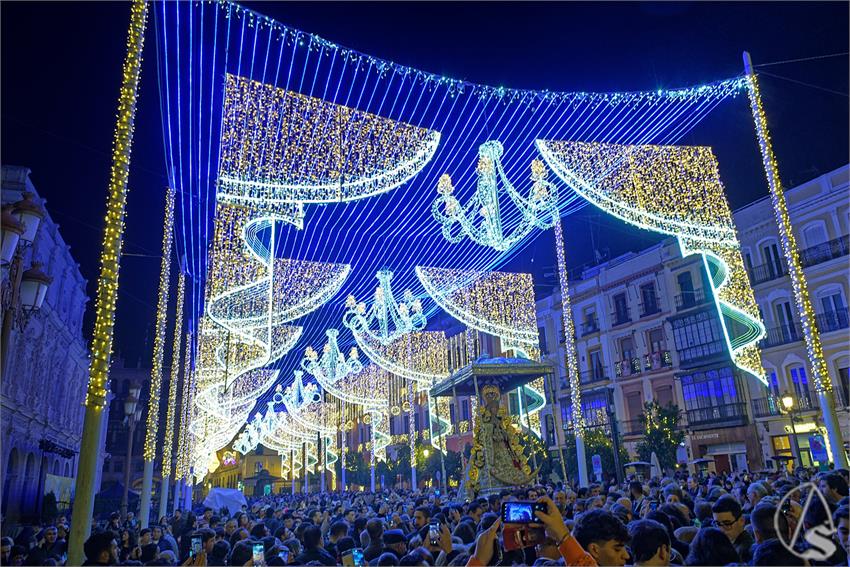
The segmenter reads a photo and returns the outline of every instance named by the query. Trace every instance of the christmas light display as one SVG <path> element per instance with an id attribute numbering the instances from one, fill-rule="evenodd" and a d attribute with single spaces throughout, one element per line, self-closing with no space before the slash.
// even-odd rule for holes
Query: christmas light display
<path id="1" fill-rule="evenodd" d="M 181 343 L 183 335 L 182 329 L 183 319 L 183 304 L 185 296 L 185 275 L 182 270 L 178 275 L 177 302 L 170 377 L 167 395 L 166 422 L 162 454 L 162 474 L 163 478 L 171 476 L 173 461 L 172 455 L 175 423 L 175 411 L 177 407 L 177 401 L 178 383 L 181 371 Z"/>
<path id="2" fill-rule="evenodd" d="M 444 237 L 450 242 L 456 243 L 468 237 L 479 244 L 503 251 L 508 250 L 529 234 L 533 228 L 546 229 L 552 227 L 559 215 L 557 203 L 558 197 L 556 188 L 552 184 L 535 182 L 528 197 L 523 197 L 508 180 L 501 161 L 504 149 L 500 142 L 492 140 L 480 145 L 478 152 L 479 157 L 476 172 L 478 179 L 476 192 L 466 205 L 462 205 L 453 194 L 454 190 L 450 176 L 446 173 L 440 177 L 437 187 L 438 197 L 432 205 L 432 213 L 437 221 L 441 223 Z M 500 200 L 505 195 L 509 203 L 519 211 L 521 219 L 510 234 L 506 235 Z M 480 220 L 480 227 L 476 225 L 476 219 Z M 505 190 L 499 191 L 500 184 Z"/>
<path id="3" fill-rule="evenodd" d="M 533 284 L 530 274 L 498 272 L 480 272 L 469 270 L 457 270 L 418 266 L 415 273 L 429 295 L 442 309 L 460 321 L 473 328 L 502 338 L 504 343 L 510 345 L 537 347 L 538 342 Z"/>
<path id="4" fill-rule="evenodd" d="M 355 200 L 392 190 L 416 175 L 434 155 L 440 138 L 439 132 L 413 126 L 245 78 L 228 74 L 225 81 L 219 199 L 230 203 L 263 208 L 283 202 L 308 203 L 323 203 Z"/>
<path id="5" fill-rule="evenodd" d="M 710 148 L 679 146 L 625 146 L 611 144 L 538 140 L 538 147 L 544 159 L 559 177 L 592 203 L 631 224 L 677 237 L 684 257 L 695 252 L 701 254 L 712 286 L 725 338 L 735 365 L 765 382 L 758 342 L 765 332 L 743 262 L 731 214 L 719 176 L 717 162 Z"/>
<path id="6" fill-rule="evenodd" d="M 186 343 L 185 356 L 183 364 L 183 381 L 179 412 L 177 445 L 176 449 L 177 455 L 175 471 L 175 479 L 180 480 L 187 480 L 189 476 L 189 465 L 191 440 L 189 428 L 192 417 L 192 403 L 191 399 L 194 388 L 193 379 L 194 373 L 191 368 L 193 336 L 190 331 L 186 335 Z"/>
<path id="7" fill-rule="evenodd" d="M 168 301 L 168 296 L 170 284 L 170 273 L 174 212 L 174 190 L 168 189 L 166 193 L 165 213 L 163 227 L 163 234 L 156 321 L 155 326 L 153 356 L 151 368 L 151 377 L 150 396 L 148 407 L 144 448 L 144 457 L 146 461 L 152 461 L 156 454 L 156 444 L 159 420 L 159 402 L 161 388 Z"/>
<path id="8" fill-rule="evenodd" d="M 301 362 L 302 368 L 316 378 L 320 385 L 327 390 L 339 381 L 349 375 L 358 373 L 363 367 L 356 348 L 352 347 L 348 360 L 339 349 L 337 339 L 340 332 L 336 329 L 327 329 L 326 334 L 328 340 L 323 350 L 321 358 L 311 346 L 306 349 L 304 358 Z"/>
<path id="9" fill-rule="evenodd" d="M 404 292 L 404 302 L 398 303 L 394 296 L 391 286 L 392 272 L 388 270 L 380 270 L 376 276 L 380 283 L 375 290 L 372 305 L 368 309 L 365 302 L 358 303 L 354 295 L 349 295 L 346 301 L 346 310 L 343 320 L 344 325 L 351 330 L 355 337 L 363 337 L 387 345 L 407 333 L 425 328 L 427 320 L 423 314 L 421 301 L 414 298 L 410 289 Z M 372 329 L 372 323 L 377 325 L 377 329 Z"/>

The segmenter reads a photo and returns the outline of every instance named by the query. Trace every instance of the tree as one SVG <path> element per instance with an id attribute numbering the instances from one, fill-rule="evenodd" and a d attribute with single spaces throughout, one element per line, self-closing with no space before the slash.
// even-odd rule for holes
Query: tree
<path id="1" fill-rule="evenodd" d="M 592 474 L 592 456 L 597 453 L 601 458 L 603 474 L 614 476 L 615 467 L 613 445 L 609 431 L 604 428 L 598 427 L 586 429 L 584 435 L 587 470 Z M 578 465 L 576 456 L 575 436 L 568 433 L 564 450 L 567 475 L 572 480 L 578 480 Z M 620 441 L 620 467 L 629 461 L 629 455 Z M 560 475 L 560 470 L 555 471 Z"/>
<path id="2" fill-rule="evenodd" d="M 646 403 L 641 418 L 646 425 L 646 433 L 641 441 L 637 445 L 636 449 L 639 456 L 642 460 L 649 462 L 654 451 L 657 456 L 662 469 L 669 470 L 675 468 L 677 461 L 676 451 L 683 441 L 686 433 L 679 427 L 680 413 L 678 406 L 671 404 L 663 407 L 655 400 Z"/>

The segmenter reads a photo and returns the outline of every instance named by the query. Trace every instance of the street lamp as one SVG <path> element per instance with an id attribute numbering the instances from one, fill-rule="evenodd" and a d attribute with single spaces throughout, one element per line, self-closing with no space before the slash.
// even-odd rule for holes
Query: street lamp
<path id="1" fill-rule="evenodd" d="M 2 244 L 0 244 L 0 263 L 10 266 L 8 287 L 3 294 L 3 319 L 0 337 L 0 360 L 6 361 L 11 331 L 16 322 L 21 329 L 25 328 L 27 316 L 41 307 L 51 278 L 42 272 L 38 262 L 34 262 L 29 270 L 23 271 L 23 249 L 32 245 L 45 214 L 43 208 L 32 200 L 32 192 L 23 192 L 21 200 L 2 208 Z"/>
<path id="2" fill-rule="evenodd" d="M 798 411 L 795 408 L 795 400 L 793 396 L 790 392 L 786 391 L 781 397 L 781 402 L 785 411 L 789 416 L 791 424 L 792 440 L 791 444 L 795 459 L 800 467 L 803 467 L 802 459 L 799 448 L 795 424 Z"/>
<path id="3" fill-rule="evenodd" d="M 141 389 L 139 383 L 134 383 L 130 386 L 128 395 L 124 402 L 124 407 L 125 421 L 128 425 L 129 431 L 125 461 L 125 474 L 121 508 L 122 518 L 126 518 L 128 507 L 129 486 L 131 479 L 131 473 L 133 441 L 136 424 L 141 420 L 142 408 L 138 405 Z"/>

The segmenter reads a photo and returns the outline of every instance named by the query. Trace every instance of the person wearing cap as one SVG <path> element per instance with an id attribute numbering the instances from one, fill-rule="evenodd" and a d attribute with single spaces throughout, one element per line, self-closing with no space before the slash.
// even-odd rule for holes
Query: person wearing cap
<path id="1" fill-rule="evenodd" d="M 384 532 L 383 536 L 384 548 L 381 553 L 391 552 L 399 559 L 407 554 L 408 547 L 406 538 L 403 531 L 399 529 L 392 529 Z"/>

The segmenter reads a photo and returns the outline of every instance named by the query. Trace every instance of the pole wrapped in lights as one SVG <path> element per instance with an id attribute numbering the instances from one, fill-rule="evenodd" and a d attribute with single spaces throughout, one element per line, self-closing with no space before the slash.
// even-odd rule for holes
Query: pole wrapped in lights
<path id="1" fill-rule="evenodd" d="M 97 286 L 96 315 L 93 335 L 88 385 L 85 400 L 86 409 L 78 465 L 72 526 L 69 542 L 68 564 L 83 564 L 83 546 L 91 526 L 95 487 L 94 480 L 100 449 L 101 425 L 106 398 L 118 288 L 118 280 L 124 225 L 124 221 L 138 87 L 141 69 L 148 5 L 145 0 L 134 0 L 130 6 L 131 14 L 118 104 L 117 121 L 114 137 L 100 273 Z"/>
<path id="2" fill-rule="evenodd" d="M 800 261 L 800 256 L 779 174 L 778 164 L 773 151 L 757 77 L 753 69 L 749 53 L 744 52 L 744 61 L 748 94 L 771 200 L 780 237 L 781 246 L 787 266 L 804 340 L 816 390 L 824 416 L 829 444 L 837 467 L 847 469 L 848 463 L 841 427 L 838 420 L 832 382 L 825 359 L 814 310 L 812 306 L 805 274 Z"/>
<path id="3" fill-rule="evenodd" d="M 504 149 L 500 141 L 490 140 L 479 147 L 479 157 L 476 172 L 478 178 L 476 192 L 466 205 L 462 205 L 454 195 L 454 188 L 450 175 L 444 174 L 440 177 L 437 188 L 438 198 L 432 203 L 432 213 L 435 219 L 441 223 L 443 235 L 449 242 L 457 243 L 468 237 L 477 243 L 501 251 L 509 250 L 531 232 L 534 228 L 547 229 L 553 226 L 558 215 L 558 192 L 553 185 L 543 182 L 534 182 L 528 197 L 522 196 L 508 179 L 501 162 Z M 505 195 L 508 201 L 520 214 L 520 218 L 510 234 L 506 234 L 506 222 L 503 216 L 500 200 Z M 475 222 L 480 216 L 480 227 Z M 505 188 L 500 193 L 499 186 Z"/>
<path id="4" fill-rule="evenodd" d="M 190 426 L 192 415 L 192 405 L 191 400 L 193 389 L 194 373 L 191 367 L 192 361 L 193 334 L 189 331 L 186 335 L 186 346 L 183 367 L 183 377 L 178 427 L 177 454 L 175 476 L 176 480 L 187 480 L 189 475 L 190 431 Z"/>
<path id="5" fill-rule="evenodd" d="M 703 259 L 726 343 L 735 365 L 766 384 L 758 341 L 766 333 L 744 265 L 732 217 L 719 174 L 717 160 L 709 147 L 636 145 L 538 140 L 537 146 L 546 162 L 561 179 L 587 200 L 613 215 L 641 228 L 676 236 L 683 256 L 698 252 Z M 692 292 L 681 300 L 692 306 L 709 299 L 708 294 Z"/>
<path id="6" fill-rule="evenodd" d="M 183 334 L 182 330 L 183 318 L 183 305 L 185 294 L 185 275 L 182 270 L 178 275 L 177 296 L 177 308 L 176 312 L 171 367 L 171 373 L 167 395 L 166 428 L 164 434 L 162 457 L 162 471 L 163 483 L 167 482 L 166 478 L 171 476 L 173 460 L 172 456 L 175 422 L 175 411 L 177 407 L 177 401 L 178 383 L 181 371 L 181 345 Z M 190 350 L 187 342 L 187 352 Z"/>
<path id="7" fill-rule="evenodd" d="M 165 218 L 163 229 L 162 254 L 161 259 L 156 319 L 154 337 L 154 346 L 151 371 L 151 382 L 144 449 L 144 461 L 152 461 L 156 456 L 157 441 L 159 420 L 159 406 L 161 390 L 169 290 L 173 227 L 174 202 L 175 192 L 169 188 L 166 193 Z"/>

